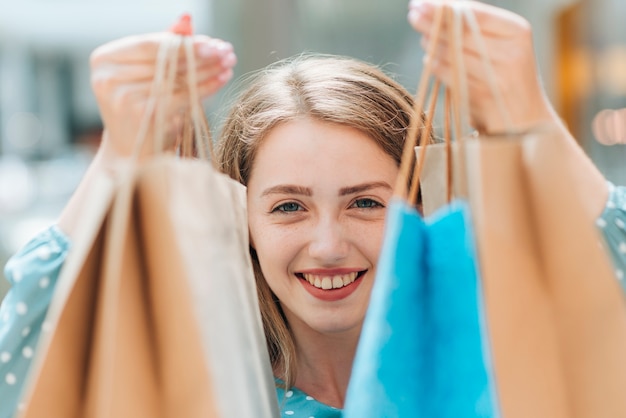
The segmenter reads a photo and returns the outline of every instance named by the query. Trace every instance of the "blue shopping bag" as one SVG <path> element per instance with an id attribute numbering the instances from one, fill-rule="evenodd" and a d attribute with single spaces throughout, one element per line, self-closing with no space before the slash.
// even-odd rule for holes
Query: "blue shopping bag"
<path id="1" fill-rule="evenodd" d="M 491 418 L 498 416 L 482 303 L 480 284 L 478 278 L 473 234 L 466 205 L 458 201 L 445 207 L 425 221 L 405 202 L 396 199 L 389 207 L 386 230 L 375 283 L 355 359 L 344 410 L 344 418 L 390 417 Z"/>
<path id="2" fill-rule="evenodd" d="M 423 374 L 423 358 L 418 353 L 424 352 L 424 306 L 416 302 L 424 299 L 424 287 L 426 226 L 416 211 L 401 201 L 392 201 L 388 209 L 385 236 L 370 301 L 356 355 L 344 409 L 344 417 L 415 417 L 415 411 L 422 407 L 420 379 L 412 378 Z"/>

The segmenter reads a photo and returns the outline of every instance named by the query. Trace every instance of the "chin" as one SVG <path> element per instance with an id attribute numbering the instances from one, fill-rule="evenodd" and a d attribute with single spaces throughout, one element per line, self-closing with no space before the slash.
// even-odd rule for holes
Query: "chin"
<path id="1" fill-rule="evenodd" d="M 350 319 L 345 317 L 338 320 L 337 316 L 341 315 L 341 313 L 334 313 L 332 318 L 326 318 L 328 319 L 320 322 L 319 318 L 315 321 L 309 322 L 309 326 L 317 332 L 321 334 L 332 334 L 336 335 L 344 333 L 360 332 L 363 322 L 364 317 L 362 315 L 360 318 Z"/>

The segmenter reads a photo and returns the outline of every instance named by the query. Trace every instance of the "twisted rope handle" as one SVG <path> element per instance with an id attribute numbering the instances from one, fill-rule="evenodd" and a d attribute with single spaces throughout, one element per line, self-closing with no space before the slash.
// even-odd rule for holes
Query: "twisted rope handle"
<path id="1" fill-rule="evenodd" d="M 164 151 L 166 143 L 166 116 L 174 95 L 178 70 L 178 60 L 180 52 L 184 53 L 187 65 L 185 78 L 187 91 L 189 99 L 189 112 L 184 114 L 182 132 L 178 142 L 179 154 L 185 157 L 193 156 L 196 152 L 201 159 L 212 161 L 213 151 L 210 129 L 202 107 L 197 85 L 198 81 L 190 20 L 189 15 L 184 15 L 171 29 L 169 34 L 161 44 L 157 54 L 155 74 L 146 106 L 137 135 L 131 161 L 137 161 L 141 150 L 145 143 L 150 126 L 154 124 L 153 152 L 159 153 Z"/>
<path id="2" fill-rule="evenodd" d="M 486 72 L 488 85 L 507 128 L 507 133 L 513 133 L 512 121 L 502 94 L 495 81 L 495 72 L 483 37 L 475 15 L 463 0 L 442 0 L 443 7 L 437 8 L 431 38 L 426 51 L 427 56 L 432 56 L 445 25 L 450 41 L 450 60 L 452 67 L 452 83 L 445 88 L 444 134 L 446 155 L 447 201 L 451 202 L 452 196 L 453 170 L 452 159 L 452 136 L 459 141 L 461 172 L 465 172 L 464 129 L 470 126 L 468 82 L 463 54 L 463 39 L 464 23 L 470 30 L 471 34 L 479 49 L 480 57 Z M 412 204 L 416 203 L 420 180 L 432 130 L 432 124 L 440 83 L 436 80 L 432 89 L 427 118 L 423 125 L 419 127 L 419 121 L 423 119 L 422 115 L 432 72 L 431 60 L 427 60 L 420 79 L 413 108 L 414 113 L 410 122 L 401 160 L 400 170 L 394 189 L 394 196 L 401 198 Z M 467 195 L 467 186 L 461 176 L 458 184 L 460 195 Z M 415 157 L 413 150 L 417 143 L 418 135 L 422 142 L 419 156 Z M 410 186 L 407 188 L 412 166 L 414 171 Z"/>
<path id="3" fill-rule="evenodd" d="M 409 198 L 408 181 L 414 160 L 414 149 L 417 142 L 418 130 L 424 127 L 418 126 L 418 120 L 421 120 L 428 89 L 429 80 L 432 74 L 432 65 L 430 61 L 427 61 L 419 81 L 413 108 L 413 116 L 410 121 L 402 154 L 399 172 L 394 189 L 393 196 L 410 202 Z M 443 8 L 439 8 L 436 13 L 434 30 L 427 49 L 427 54 L 431 56 L 436 47 L 443 21 Z M 411 195 L 415 194 L 411 191 Z"/>

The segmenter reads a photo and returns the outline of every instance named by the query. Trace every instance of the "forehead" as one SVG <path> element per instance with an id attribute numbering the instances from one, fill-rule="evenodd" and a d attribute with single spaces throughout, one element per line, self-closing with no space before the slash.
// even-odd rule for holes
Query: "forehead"
<path id="1" fill-rule="evenodd" d="M 335 184 L 339 187 L 366 181 L 386 181 L 393 182 L 397 173 L 396 163 L 372 138 L 355 128 L 306 118 L 284 123 L 272 129 L 268 135 L 264 138 L 257 151 L 248 184 L 249 188 L 259 183 L 273 183 L 277 184 L 289 182 L 310 187 L 314 183 Z"/>

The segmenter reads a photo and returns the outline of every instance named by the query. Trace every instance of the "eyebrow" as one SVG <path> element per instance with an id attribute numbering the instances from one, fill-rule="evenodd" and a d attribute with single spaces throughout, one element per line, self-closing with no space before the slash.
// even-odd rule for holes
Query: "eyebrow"
<path id="1" fill-rule="evenodd" d="M 264 190 L 261 196 L 265 196 L 275 194 L 292 194 L 308 196 L 312 196 L 312 191 L 310 188 L 294 185 L 277 185 Z"/>
<path id="2" fill-rule="evenodd" d="M 313 195 L 311 188 L 300 186 L 286 184 L 288 185 L 277 185 L 264 190 L 261 196 L 266 196 L 274 194 L 284 194 L 301 195 L 309 197 Z M 343 196 L 361 193 L 376 188 L 385 188 L 391 190 L 393 189 L 388 183 L 380 181 L 381 182 L 375 182 L 365 183 L 357 185 L 345 187 L 339 190 L 339 196 Z"/>
<path id="3" fill-rule="evenodd" d="M 345 187 L 339 190 L 339 196 L 343 196 L 360 193 L 373 189 L 378 188 L 385 188 L 391 190 L 393 189 L 388 183 L 381 181 L 377 182 L 365 183 L 353 186 Z"/>

